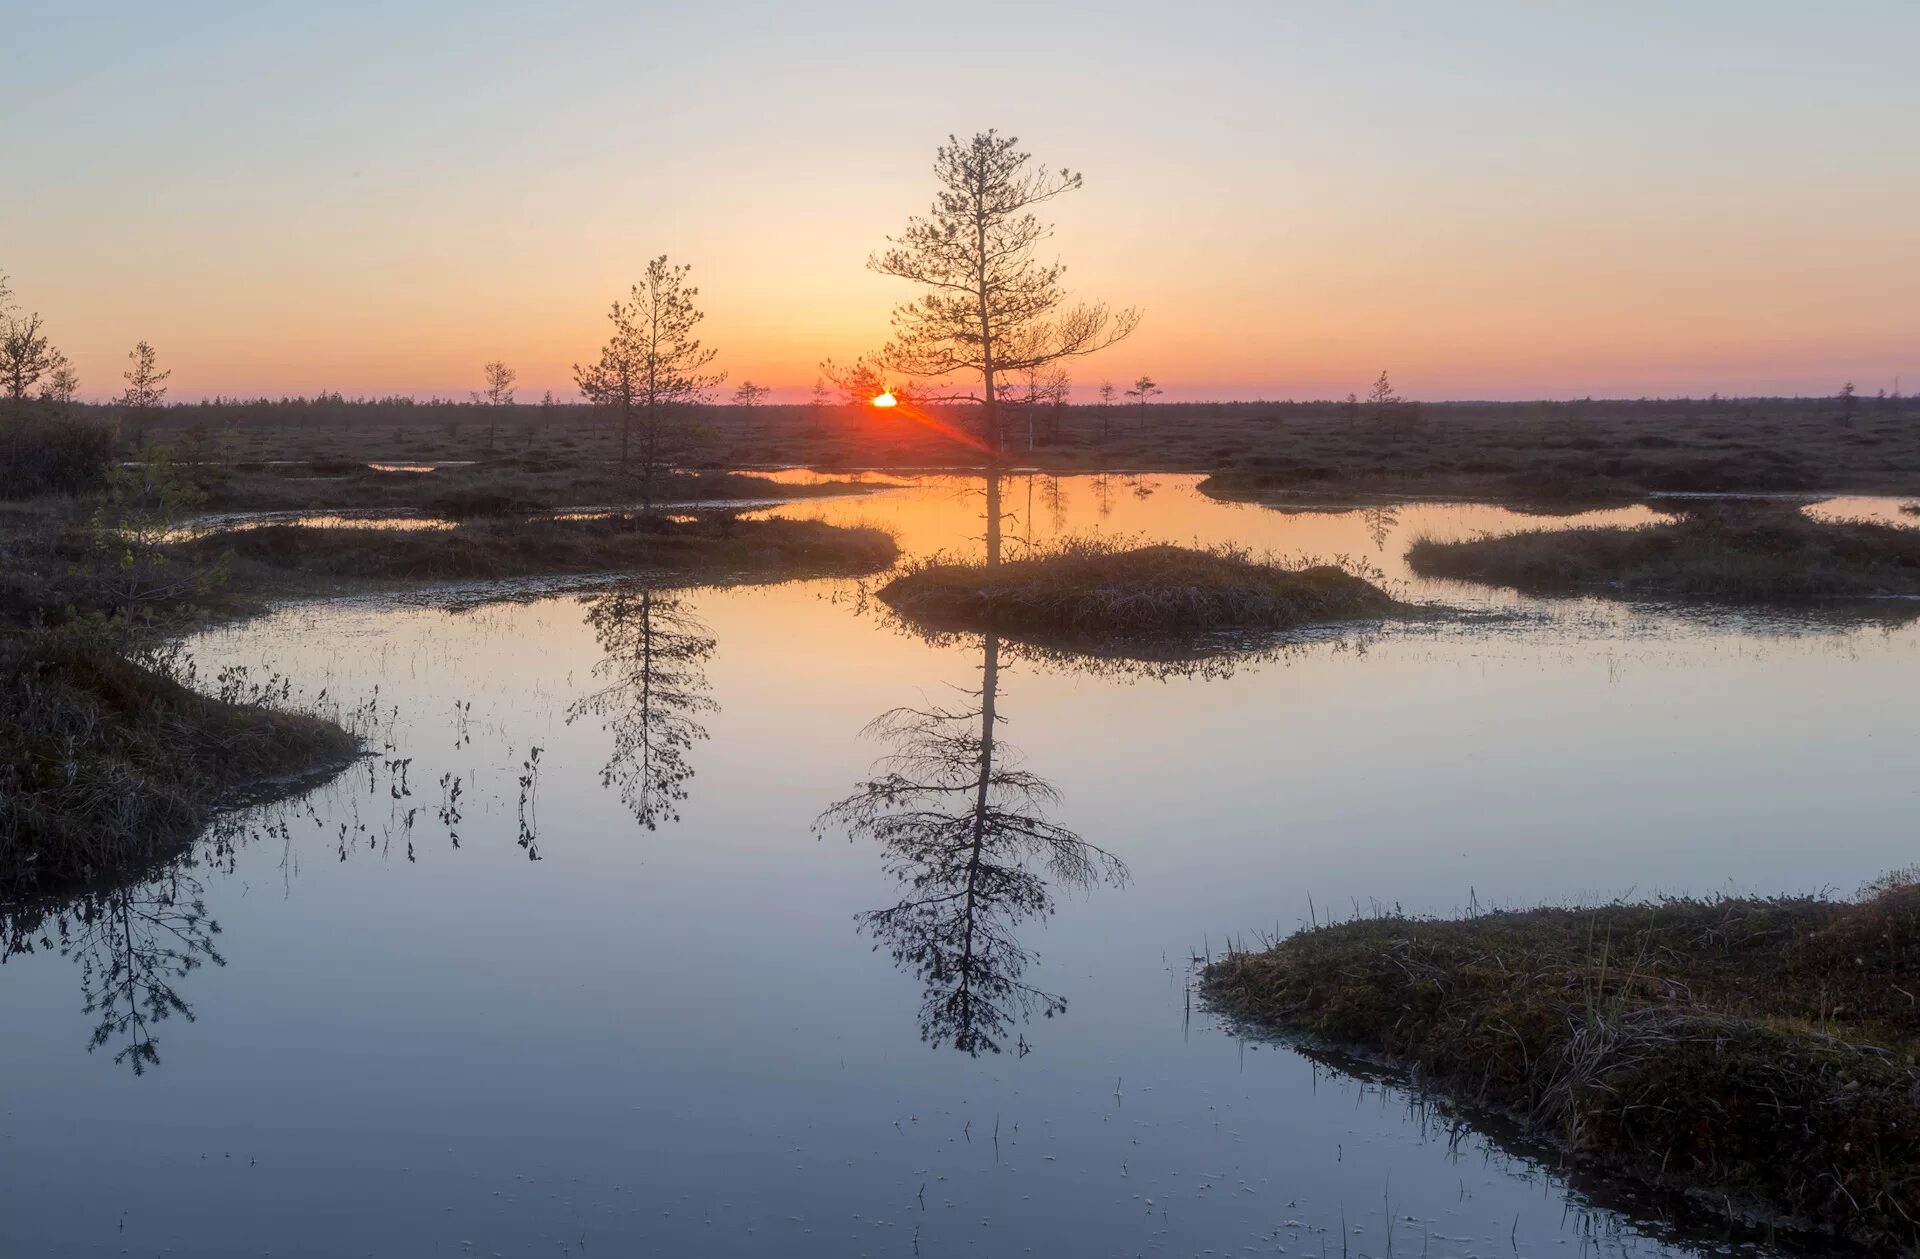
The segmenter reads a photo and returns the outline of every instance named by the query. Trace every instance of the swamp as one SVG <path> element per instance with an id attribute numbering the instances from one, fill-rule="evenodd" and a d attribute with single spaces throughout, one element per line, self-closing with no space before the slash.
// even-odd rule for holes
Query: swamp
<path id="1" fill-rule="evenodd" d="M 1 1068 L 34 1086 L 9 1090 L 4 1236 L 21 1253 L 572 1253 L 1361 1253 L 1370 1255 L 1831 1253 L 1832 1242 L 1595 1172 L 1504 1120 L 1317 1045 L 1255 1031 L 1207 1002 L 1205 964 L 1333 918 L 1436 915 L 1661 893 L 1762 895 L 1859 886 L 1910 862 L 1920 629 L 1897 600 L 1865 616 L 1819 616 L 1768 606 L 1544 596 L 1415 574 L 1404 559 L 1412 541 L 1670 521 L 1657 502 L 1548 518 L 1461 501 L 1277 509 L 1211 497 L 1191 474 L 1012 474 L 1004 480 L 1007 556 L 1166 543 L 1346 566 L 1425 615 L 1297 627 L 1162 663 L 1028 647 L 993 628 L 925 632 L 879 599 L 894 546 L 904 573 L 979 531 L 977 475 L 867 477 L 866 493 L 800 497 L 730 516 L 873 529 L 890 547 L 858 570 L 701 581 L 665 568 L 555 584 L 476 578 L 273 600 L 263 613 L 183 627 L 172 640 L 198 671 L 328 710 L 365 753 L 322 786 L 235 809 L 136 876 L 5 905 Z M 1900 519 L 1900 500 L 1808 500 L 1803 510 Z M 313 1194 L 321 1169 L 355 1212 L 324 1211 Z"/>

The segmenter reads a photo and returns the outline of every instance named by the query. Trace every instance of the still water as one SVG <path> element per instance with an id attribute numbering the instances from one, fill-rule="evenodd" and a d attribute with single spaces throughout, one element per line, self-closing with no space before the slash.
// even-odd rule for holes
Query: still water
<path id="1" fill-rule="evenodd" d="M 1917 856 L 1920 633 L 1911 622 L 1835 623 L 1530 600 L 1411 579 L 1399 558 L 1410 539 L 1561 524 L 1478 504 L 1284 512 L 1210 502 L 1184 476 L 1015 481 L 1016 534 L 1106 533 L 1366 560 L 1405 596 L 1463 610 L 1437 624 L 1352 630 L 1192 674 L 1033 658 L 1011 643 L 905 634 L 851 580 L 681 591 L 638 584 L 476 604 L 470 595 L 302 604 L 189 642 L 202 676 L 237 663 L 342 709 L 381 753 L 306 798 L 233 816 L 183 864 L 34 930 L 0 970 L 0 1255 L 1660 1255 L 1721 1251 L 1711 1231 L 1684 1236 L 1406 1093 L 1223 1028 L 1189 997 L 1195 958 L 1321 917 L 1379 906 L 1413 912 L 1669 892 L 1848 890 Z M 969 547 L 980 505 L 962 480 L 935 479 L 780 510 L 895 528 L 909 554 Z M 974 813 L 982 738 L 992 739 L 988 815 Z M 1657 518 L 1638 507 L 1579 519 L 1623 523 Z"/>

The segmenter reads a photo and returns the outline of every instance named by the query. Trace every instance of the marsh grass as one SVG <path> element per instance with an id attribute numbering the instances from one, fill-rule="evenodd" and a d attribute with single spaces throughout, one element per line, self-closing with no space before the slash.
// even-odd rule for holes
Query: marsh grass
<path id="1" fill-rule="evenodd" d="M 1880 522 L 1816 520 L 1789 506 L 1728 504 L 1689 510 L 1675 521 L 1631 527 L 1591 527 L 1524 533 L 1452 542 L 1418 538 L 1406 558 L 1418 575 L 1493 584 L 1539 595 L 1590 593 L 1751 603 L 1920 595 L 1920 531 Z"/>
<path id="2" fill-rule="evenodd" d="M 640 499 L 640 480 L 603 461 L 527 454 L 426 471 L 379 467 L 351 460 L 317 460 L 299 464 L 243 464 L 209 469 L 208 507 L 222 511 L 293 511 L 339 509 L 419 513 L 456 521 L 497 516 L 530 515 L 592 504 L 634 504 Z M 682 470 L 659 474 L 653 490 L 657 504 L 697 501 L 780 500 L 864 492 L 872 487 L 850 482 L 790 483 L 755 474 L 718 470 Z"/>
<path id="3" fill-rule="evenodd" d="M 237 674 L 222 676 L 216 694 L 203 694 L 179 658 L 162 655 L 136 660 L 121 654 L 122 644 L 89 641 L 86 635 L 45 633 L 0 640 L 0 902 L 141 871 L 180 852 L 223 806 L 288 793 L 342 768 L 359 750 L 358 740 L 333 720 L 293 708 L 284 686 L 250 685 Z"/>
<path id="4" fill-rule="evenodd" d="M 1305 930 L 1261 952 L 1233 954 L 1206 967 L 1203 987 L 1218 1009 L 1249 1024 L 1296 1033 L 1412 1070 L 1422 1082 L 1460 1100 L 1511 1112 L 1574 1155 L 1647 1183 L 1694 1192 L 1764 1222 L 1803 1222 L 1878 1245 L 1913 1247 L 1920 1239 L 1920 997 L 1912 980 L 1920 961 L 1920 882 L 1911 871 L 1879 882 L 1855 900 L 1724 898 L 1493 913 L 1446 921 L 1383 916 Z"/>
<path id="5" fill-rule="evenodd" d="M 892 563 L 898 555 L 893 536 L 878 528 L 844 528 L 816 521 L 776 519 L 752 520 L 710 513 L 681 519 L 657 514 L 618 514 L 578 518 L 487 517 L 432 530 L 270 525 L 204 535 L 176 545 L 190 559 L 226 558 L 232 565 L 234 586 L 245 591 L 292 594 L 316 582 L 332 587 L 372 582 L 460 581 L 643 570 L 700 576 L 741 573 L 787 577 L 875 571 Z"/>
<path id="6" fill-rule="evenodd" d="M 904 620 L 936 629 L 977 629 L 1068 641 L 1149 640 L 1240 630 L 1285 630 L 1318 623 L 1374 618 L 1411 611 L 1346 563 L 1306 561 L 1291 567 L 1256 559 L 1246 551 L 1224 547 L 1205 549 L 1077 537 L 1027 557 L 992 566 L 937 556 L 912 565 L 878 591 L 877 597 Z"/>

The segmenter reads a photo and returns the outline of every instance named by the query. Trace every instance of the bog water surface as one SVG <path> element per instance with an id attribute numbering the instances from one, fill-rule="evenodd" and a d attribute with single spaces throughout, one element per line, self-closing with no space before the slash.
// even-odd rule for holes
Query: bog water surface
<path id="1" fill-rule="evenodd" d="M 1564 524 L 1473 503 L 1282 511 L 1209 501 L 1186 476 L 1016 478 L 1009 496 L 1020 541 L 1089 531 L 1367 561 L 1405 596 L 1463 610 L 1429 624 L 1349 629 L 1192 672 L 1048 658 L 978 635 L 930 642 L 890 623 L 856 581 L 680 591 L 640 581 L 499 603 L 457 596 L 305 603 L 188 642 L 202 677 L 236 664 L 349 712 L 379 754 L 308 797 L 231 816 L 184 861 L 20 931 L 0 975 L 0 1255 L 35 1255 L 1666 1255 L 1749 1244 L 1566 1176 L 1495 1126 L 1464 1126 L 1399 1085 L 1225 1029 L 1190 997 L 1195 959 L 1327 916 L 1679 892 L 1849 890 L 1917 855 L 1920 632 L 1894 608 L 1869 623 L 1525 599 L 1412 579 L 1399 559 L 1410 539 Z M 928 478 L 861 497 L 803 501 L 782 512 L 895 527 L 909 554 L 974 547 L 980 502 L 965 479 Z M 1576 519 L 1626 524 L 1658 517 L 1637 507 Z M 978 809 L 979 764 L 990 741 L 989 808 Z"/>

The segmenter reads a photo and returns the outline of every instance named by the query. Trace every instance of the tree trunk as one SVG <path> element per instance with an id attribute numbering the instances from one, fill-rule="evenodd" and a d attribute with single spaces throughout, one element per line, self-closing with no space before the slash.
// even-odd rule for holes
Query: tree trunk
<path id="1" fill-rule="evenodd" d="M 648 407 L 642 479 L 643 508 L 649 512 L 654 508 L 654 480 L 658 449 L 658 402 L 650 401 Z"/>
<path id="2" fill-rule="evenodd" d="M 986 563 L 990 568 L 1001 563 L 1001 481 L 997 458 L 990 455 L 990 462 L 986 472 Z"/>

